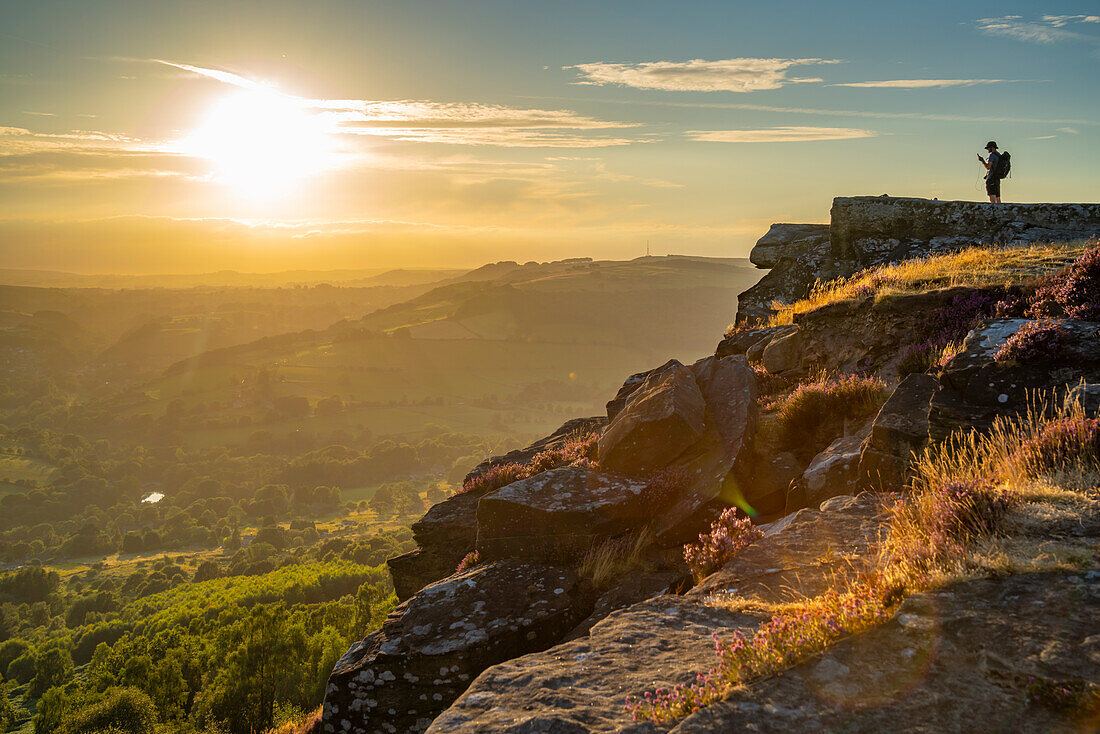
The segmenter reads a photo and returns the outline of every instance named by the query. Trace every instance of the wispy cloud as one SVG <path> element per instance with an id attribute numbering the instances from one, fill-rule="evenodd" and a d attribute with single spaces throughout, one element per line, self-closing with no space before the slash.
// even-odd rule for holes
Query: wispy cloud
<path id="1" fill-rule="evenodd" d="M 1088 25 L 1100 23 L 1100 16 L 1092 15 L 1045 15 L 1036 20 L 1028 20 L 1018 14 L 994 18 L 981 18 L 976 21 L 976 26 L 983 34 L 1010 38 L 1021 41 L 1042 44 L 1050 44 L 1063 41 L 1085 40 L 1094 41 L 1100 40 L 1097 36 L 1068 29 L 1084 24 Z"/>
<path id="2" fill-rule="evenodd" d="M 209 78 L 227 84 L 247 89 L 258 90 L 270 90 L 273 86 L 252 80 L 237 74 L 221 70 L 194 66 L 160 59 L 150 59 L 151 62 L 167 66 Z"/>
<path id="3" fill-rule="evenodd" d="M 474 146 L 584 148 L 620 146 L 649 141 L 650 137 L 638 136 L 608 135 L 599 131 L 637 127 L 635 123 L 600 120 L 568 110 L 525 109 L 477 103 L 445 103 L 417 100 L 312 99 L 283 94 L 267 84 L 230 72 L 161 60 L 153 61 L 239 88 L 282 95 L 321 118 L 333 133 L 377 137 L 403 142 L 416 142 Z"/>
<path id="4" fill-rule="evenodd" d="M 22 114 L 30 116 L 53 117 L 57 117 L 56 113 L 49 112 L 29 111 L 23 110 Z"/>
<path id="5" fill-rule="evenodd" d="M 1068 134 L 1075 135 L 1079 134 L 1078 130 L 1070 127 L 1060 127 L 1057 131 Z"/>
<path id="6" fill-rule="evenodd" d="M 889 80 L 839 83 L 835 83 L 828 86 L 867 88 L 900 88 L 904 89 L 935 88 L 963 86 L 972 86 L 986 84 L 1004 83 L 1017 80 L 989 79 L 901 79 L 899 80 Z"/>
<path id="7" fill-rule="evenodd" d="M 690 139 L 702 142 L 746 143 L 803 142 L 856 139 L 876 137 L 878 133 L 872 130 L 852 128 L 788 126 L 762 129 L 720 130 L 702 131 L 698 130 L 688 131 L 684 134 Z"/>
<path id="8" fill-rule="evenodd" d="M 839 61 L 813 58 L 799 59 L 755 58 L 732 58 L 712 61 L 697 59 L 684 62 L 662 61 L 634 63 L 618 63 L 596 62 L 562 67 L 566 70 L 576 70 L 581 78 L 574 84 L 589 85 L 616 85 L 648 90 L 716 92 L 714 91 L 749 92 L 776 89 L 791 83 L 822 82 L 821 78 L 799 78 L 787 76 L 790 67 L 840 63 Z"/>

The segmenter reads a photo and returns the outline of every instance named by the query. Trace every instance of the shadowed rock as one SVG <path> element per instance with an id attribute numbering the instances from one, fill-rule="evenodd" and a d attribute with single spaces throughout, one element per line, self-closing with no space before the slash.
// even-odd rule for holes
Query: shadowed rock
<path id="1" fill-rule="evenodd" d="M 429 586 L 394 610 L 381 629 L 355 645 L 339 660 L 330 676 L 323 709 L 323 731 L 360 733 L 380 731 L 423 732 L 435 716 L 448 707 L 480 672 L 491 665 L 531 652 L 542 650 L 555 642 L 589 612 L 592 603 L 591 592 L 570 569 L 516 561 L 486 564 Z"/>
<path id="2" fill-rule="evenodd" d="M 477 533 L 476 509 L 483 491 L 459 493 L 431 507 L 422 518 L 412 525 L 413 536 L 419 546 L 416 550 L 387 560 L 398 600 L 405 600 L 428 584 L 451 575 L 464 556 L 475 549 Z M 600 430 L 607 422 L 598 416 L 570 420 L 552 434 L 522 449 L 484 461 L 467 475 L 466 480 L 476 477 L 495 466 L 507 464 L 526 464 L 540 452 L 560 446 L 576 436 Z"/>
<path id="3" fill-rule="evenodd" d="M 861 453 L 859 467 L 859 481 L 870 487 L 888 491 L 898 489 L 905 482 L 914 453 L 920 451 L 928 441 L 928 418 L 932 396 L 939 388 L 939 381 L 935 376 L 926 374 L 911 374 L 900 383 L 880 410 L 873 422 L 870 435 Z"/>
<path id="4" fill-rule="evenodd" d="M 796 258 L 806 250 L 829 240 L 829 224 L 801 224 L 779 223 L 772 225 L 767 233 L 757 241 L 750 254 L 750 261 L 759 268 L 774 268 L 783 257 Z"/>

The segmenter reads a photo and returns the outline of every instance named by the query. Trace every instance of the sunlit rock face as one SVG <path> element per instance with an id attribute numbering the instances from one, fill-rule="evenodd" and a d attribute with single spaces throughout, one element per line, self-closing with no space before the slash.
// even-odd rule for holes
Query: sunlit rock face
<path id="1" fill-rule="evenodd" d="M 395 609 L 380 630 L 355 645 L 340 659 L 330 677 L 324 704 L 322 730 L 328 733 L 422 732 L 486 667 L 524 654 L 545 649 L 590 612 L 594 597 L 584 583 L 569 569 L 519 561 L 508 561 L 482 565 L 429 586 Z"/>

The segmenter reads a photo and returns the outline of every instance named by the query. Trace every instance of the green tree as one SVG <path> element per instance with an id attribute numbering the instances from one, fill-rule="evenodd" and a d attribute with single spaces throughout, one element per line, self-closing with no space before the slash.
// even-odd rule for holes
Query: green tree
<path id="1" fill-rule="evenodd" d="M 32 719 L 33 727 L 35 734 L 57 734 L 62 731 L 62 727 L 67 718 L 71 705 L 70 699 L 65 690 L 59 687 L 48 689 L 39 699 L 36 706 L 36 712 Z"/>
<path id="2" fill-rule="evenodd" d="M 29 689 L 31 697 L 38 697 L 44 694 L 50 688 L 62 685 L 68 681 L 73 676 L 73 663 L 69 649 L 56 646 L 49 648 L 39 656 L 36 667 L 36 676 Z"/>
<path id="3" fill-rule="evenodd" d="M 66 717 L 62 730 L 62 734 L 100 734 L 105 731 L 114 734 L 147 734 L 152 731 L 157 719 L 155 706 L 149 696 L 135 688 L 115 688 L 103 699 L 97 703 L 80 709 Z"/>

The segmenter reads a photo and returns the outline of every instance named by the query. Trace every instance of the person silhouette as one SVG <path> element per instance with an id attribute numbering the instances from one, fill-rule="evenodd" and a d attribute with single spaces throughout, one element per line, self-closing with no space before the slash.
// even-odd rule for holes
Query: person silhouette
<path id="1" fill-rule="evenodd" d="M 989 197 L 989 201 L 993 203 L 1001 203 L 1000 178 L 999 173 L 1001 156 L 998 152 L 998 144 L 994 141 L 990 141 L 986 144 L 985 148 L 989 154 L 988 160 L 984 159 L 978 153 L 978 158 L 987 171 L 985 178 L 986 184 L 986 191 Z"/>

